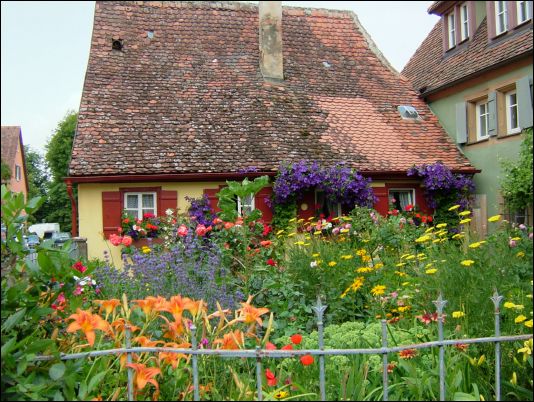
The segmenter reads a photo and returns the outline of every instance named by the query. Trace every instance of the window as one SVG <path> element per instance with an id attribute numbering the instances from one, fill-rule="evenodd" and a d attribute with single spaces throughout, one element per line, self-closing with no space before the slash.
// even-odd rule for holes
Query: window
<path id="1" fill-rule="evenodd" d="M 507 16 L 506 1 L 494 1 L 495 6 L 496 32 L 497 35 L 501 34 L 507 31 L 508 27 L 507 20 Z"/>
<path id="2" fill-rule="evenodd" d="M 460 9 L 461 19 L 460 31 L 461 35 L 461 41 L 463 41 L 469 38 L 469 27 L 468 12 L 468 8 L 467 4 L 463 4 Z"/>
<path id="3" fill-rule="evenodd" d="M 254 194 L 249 194 L 251 195 L 247 195 L 243 200 L 239 197 L 237 198 L 238 210 L 238 214 L 239 216 L 248 215 L 255 209 L 255 199 Z"/>
<path id="4" fill-rule="evenodd" d="M 323 190 L 315 190 L 315 198 L 316 204 L 318 211 L 318 213 L 324 215 L 324 217 L 328 217 L 333 216 L 333 217 L 342 215 L 342 208 L 340 203 L 334 203 L 329 200 L 328 199 L 325 194 Z"/>
<path id="5" fill-rule="evenodd" d="M 518 113 L 517 94 L 515 90 L 505 93 L 506 107 L 506 130 L 507 134 L 512 134 L 520 132 L 521 128 L 519 126 Z"/>
<path id="6" fill-rule="evenodd" d="M 517 1 L 517 23 L 520 24 L 532 18 L 532 1 Z"/>
<path id="7" fill-rule="evenodd" d="M 455 20 L 455 16 L 454 12 L 452 12 L 448 15 L 447 19 L 448 23 L 448 45 L 449 49 L 455 47 L 456 43 L 456 39 Z"/>
<path id="8" fill-rule="evenodd" d="M 415 205 L 415 189 L 389 189 L 389 198 L 392 204 L 394 209 L 401 211 L 405 211 L 407 205 Z"/>
<path id="9" fill-rule="evenodd" d="M 17 165 L 15 165 L 15 177 L 16 181 L 21 181 L 22 177 L 22 173 L 21 166 Z"/>
<path id="10" fill-rule="evenodd" d="M 139 193 L 129 192 L 124 194 L 124 206 L 125 206 L 124 210 L 129 214 L 133 215 L 139 219 L 142 219 L 144 214 L 148 213 L 152 213 L 153 215 L 157 215 L 156 204 L 156 192 L 143 193 Z"/>
<path id="11" fill-rule="evenodd" d="M 489 134 L 488 131 L 489 116 L 488 107 L 488 103 L 487 98 L 483 100 L 476 103 L 476 128 L 477 140 L 481 140 L 487 138 Z"/>

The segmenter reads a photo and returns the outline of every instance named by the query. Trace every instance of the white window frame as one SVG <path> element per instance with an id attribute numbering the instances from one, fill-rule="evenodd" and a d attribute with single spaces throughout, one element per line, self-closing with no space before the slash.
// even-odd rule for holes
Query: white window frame
<path id="1" fill-rule="evenodd" d="M 249 209 L 248 213 L 245 215 L 249 215 L 255 208 L 255 196 L 254 194 L 250 194 L 245 197 L 245 200 L 242 200 L 241 197 L 237 197 L 237 202 L 238 214 L 239 216 L 243 216 L 243 210 L 245 210 Z"/>
<path id="2" fill-rule="evenodd" d="M 454 11 L 447 15 L 448 35 L 448 48 L 450 49 L 456 46 L 456 28 L 455 23 L 456 25 L 456 20 Z"/>
<path id="3" fill-rule="evenodd" d="M 342 207 L 341 203 L 338 202 L 337 205 L 332 205 L 332 207 L 336 210 L 334 211 L 330 211 L 332 215 L 333 212 L 334 214 L 334 215 L 339 217 L 343 215 L 342 212 Z M 324 194 L 324 191 L 322 190 L 315 189 L 315 204 L 317 205 L 319 202 L 319 194 L 322 193 Z M 326 200 L 326 196 L 325 194 L 324 198 L 328 204 L 328 200 Z"/>
<path id="4" fill-rule="evenodd" d="M 416 197 L 415 188 L 392 188 L 388 189 L 388 200 L 390 200 L 394 197 L 392 193 L 397 192 L 402 192 L 411 193 L 411 201 L 409 204 L 413 205 L 415 208 L 416 204 Z M 404 211 L 404 206 L 400 205 L 400 211 Z M 400 204 L 400 200 L 397 200 L 399 203 Z"/>
<path id="5" fill-rule="evenodd" d="M 508 30 L 507 11 L 507 6 L 505 1 L 494 1 L 495 11 L 495 27 L 496 35 L 500 35 Z M 500 23 L 501 19 L 501 15 L 502 17 L 503 27 Z M 502 5 L 502 10 L 501 8 Z"/>
<path id="6" fill-rule="evenodd" d="M 485 99 L 480 101 L 475 104 L 476 112 L 476 130 L 477 140 L 481 140 L 485 139 L 489 137 L 489 126 L 488 128 L 489 120 L 489 114 L 488 101 L 489 100 Z M 481 125 L 480 123 L 482 117 L 485 120 L 486 132 L 484 133 L 481 132 Z M 485 113 L 480 113 L 480 107 L 485 105 Z"/>
<path id="7" fill-rule="evenodd" d="M 532 1 L 517 1 L 516 3 L 517 15 L 517 23 L 518 25 L 523 23 L 531 19 L 532 19 Z M 523 15 L 522 8 L 523 5 L 525 7 L 525 15 Z"/>
<path id="8" fill-rule="evenodd" d="M 514 134 L 522 131 L 519 125 L 519 113 L 518 106 L 517 93 L 515 89 L 505 93 L 506 111 L 506 120 L 507 134 Z M 515 119 L 518 127 L 511 127 L 512 121 L 512 114 L 515 109 Z M 511 97 L 515 94 L 515 103 L 511 103 Z"/>
<path id="9" fill-rule="evenodd" d="M 153 214 L 157 216 L 157 192 L 124 192 L 124 210 L 129 214 L 134 215 L 138 219 L 143 219 L 144 211 L 149 209 L 154 211 Z M 142 201 L 144 195 L 153 195 L 154 207 L 152 208 L 143 208 Z M 128 208 L 128 204 L 127 201 L 128 197 L 128 196 L 137 195 L 137 208 Z"/>
<path id="10" fill-rule="evenodd" d="M 15 178 L 17 182 L 21 181 L 22 177 L 22 170 L 21 166 L 17 165 L 15 165 Z"/>
<path id="11" fill-rule="evenodd" d="M 461 22 L 460 29 L 461 37 L 461 41 L 463 41 L 469 38 L 469 14 L 468 5 L 464 3 L 460 8 L 460 18 Z"/>

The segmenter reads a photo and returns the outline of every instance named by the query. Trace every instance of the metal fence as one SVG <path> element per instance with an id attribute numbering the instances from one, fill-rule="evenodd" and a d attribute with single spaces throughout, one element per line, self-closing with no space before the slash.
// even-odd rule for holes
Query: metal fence
<path id="1" fill-rule="evenodd" d="M 288 358 L 304 355 L 315 355 L 319 357 L 319 377 L 320 397 L 322 401 L 326 401 L 325 378 L 325 356 L 371 354 L 382 355 L 383 375 L 383 400 L 388 401 L 388 354 L 410 349 L 421 349 L 435 347 L 439 347 L 439 377 L 440 401 L 446 401 L 445 370 L 445 346 L 462 344 L 495 343 L 495 393 L 497 402 L 501 400 L 501 353 L 500 346 L 501 342 L 511 342 L 532 339 L 534 335 L 530 334 L 511 336 L 500 336 L 500 304 L 503 298 L 496 291 L 490 299 L 494 302 L 495 328 L 495 336 L 489 337 L 454 340 L 445 340 L 443 333 L 444 308 L 447 302 L 440 294 L 437 300 L 433 301 L 437 311 L 438 335 L 438 341 L 392 347 L 388 347 L 387 320 L 382 320 L 381 348 L 351 349 L 324 349 L 324 338 L 323 315 L 327 306 L 322 304 L 321 300 L 317 298 L 317 305 L 312 307 L 317 318 L 319 349 L 305 350 L 266 350 L 261 348 L 242 350 L 198 349 L 195 326 L 190 326 L 192 348 L 185 348 L 181 349 L 161 347 L 131 347 L 131 334 L 130 327 L 126 324 L 125 331 L 125 347 L 113 349 L 65 355 L 60 356 L 60 360 L 68 360 L 107 355 L 127 354 L 127 362 L 132 363 L 132 353 L 148 352 L 153 353 L 164 352 L 191 355 L 193 378 L 193 394 L 195 402 L 200 400 L 199 385 L 198 356 L 202 355 L 235 358 L 251 358 L 256 359 L 256 376 L 257 400 L 263 400 L 262 391 L 262 358 Z M 133 369 L 128 368 L 128 401 L 134 401 Z M 34 359 L 39 361 L 54 360 L 54 356 L 41 356 Z"/>

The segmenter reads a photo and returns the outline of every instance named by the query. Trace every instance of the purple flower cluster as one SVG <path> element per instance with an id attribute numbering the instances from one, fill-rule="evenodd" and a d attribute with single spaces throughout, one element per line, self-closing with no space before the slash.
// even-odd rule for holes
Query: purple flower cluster
<path id="1" fill-rule="evenodd" d="M 408 176 L 415 176 L 423 179 L 423 185 L 425 189 L 425 194 L 428 204 L 432 208 L 437 208 L 439 199 L 446 195 L 450 195 L 452 191 L 456 196 L 455 202 L 461 205 L 461 209 L 467 209 L 469 205 L 469 196 L 474 192 L 475 186 L 471 177 L 461 174 L 453 174 L 448 167 L 439 162 L 434 164 L 424 164 L 419 166 L 415 166 L 409 169 L 407 173 Z"/>
<path id="2" fill-rule="evenodd" d="M 102 284 L 102 291 L 106 297 L 120 298 L 122 293 L 126 293 L 130 301 L 151 295 L 168 297 L 179 294 L 198 300 L 203 299 L 210 308 L 216 308 L 216 301 L 226 308 L 235 308 L 239 302 L 243 300 L 244 296 L 234 285 L 231 273 L 224 267 L 222 253 L 218 247 L 207 239 L 197 237 L 191 230 L 183 239 L 183 243 L 177 243 L 173 249 L 159 253 L 153 251 L 145 254 L 136 249 L 128 258 L 124 257 L 124 265 L 121 271 L 109 264 L 100 267 L 95 270 L 95 276 L 98 282 Z"/>
<path id="3" fill-rule="evenodd" d="M 207 194 L 204 194 L 202 198 L 197 198 L 185 197 L 190 204 L 188 212 L 190 217 L 199 224 L 203 225 L 208 226 L 212 224 L 213 220 L 216 216 L 213 211 L 210 204 Z"/>
<path id="4" fill-rule="evenodd" d="M 316 188 L 324 191 L 329 200 L 333 202 L 339 202 L 348 206 L 372 206 L 375 200 L 372 190 L 369 185 L 372 179 L 367 179 L 362 176 L 351 168 L 341 162 L 330 168 L 322 168 L 317 162 L 303 161 L 293 164 L 280 166 L 279 171 L 273 186 L 274 200 L 275 204 L 285 204 L 300 197 L 307 191 Z"/>

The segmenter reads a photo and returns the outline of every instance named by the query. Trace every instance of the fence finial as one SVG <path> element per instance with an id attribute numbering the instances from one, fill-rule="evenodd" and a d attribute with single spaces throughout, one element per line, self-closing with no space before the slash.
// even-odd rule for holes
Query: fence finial
<path id="1" fill-rule="evenodd" d="M 324 311 L 326 310 L 327 306 L 328 305 L 323 305 L 321 299 L 319 295 L 317 297 L 317 301 L 316 305 L 311 307 L 317 316 L 318 321 L 321 322 L 322 322 Z"/>
<path id="2" fill-rule="evenodd" d="M 433 301 L 433 303 L 436 307 L 438 311 L 438 314 L 442 315 L 444 307 L 447 303 L 448 301 L 443 299 L 441 292 L 440 292 L 438 297 L 437 300 Z"/>
<path id="3" fill-rule="evenodd" d="M 504 296 L 499 295 L 497 289 L 495 289 L 493 296 L 490 298 L 493 302 L 496 310 L 499 309 L 501 301 L 502 301 L 503 297 Z"/>

